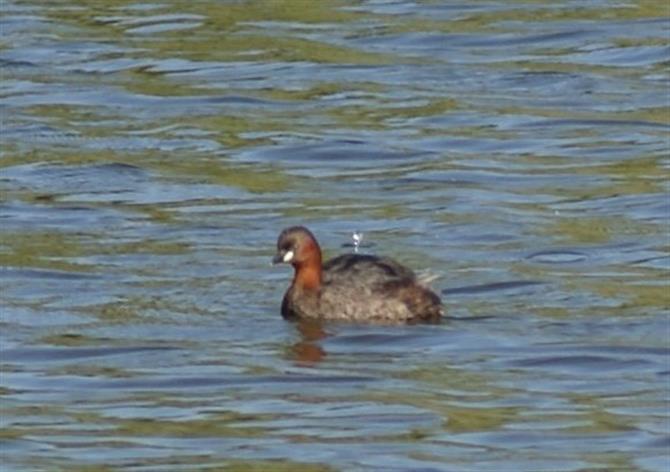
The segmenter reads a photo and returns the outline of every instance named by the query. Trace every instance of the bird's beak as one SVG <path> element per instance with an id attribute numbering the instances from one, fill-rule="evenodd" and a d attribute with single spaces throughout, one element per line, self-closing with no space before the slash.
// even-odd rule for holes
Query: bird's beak
<path id="1" fill-rule="evenodd" d="M 276 265 L 283 262 L 284 257 L 284 253 L 280 251 L 276 253 L 272 260 L 272 265 Z"/>
<path id="2" fill-rule="evenodd" d="M 279 250 L 272 260 L 273 264 L 284 263 L 292 263 L 294 256 L 294 251 L 292 250 Z"/>

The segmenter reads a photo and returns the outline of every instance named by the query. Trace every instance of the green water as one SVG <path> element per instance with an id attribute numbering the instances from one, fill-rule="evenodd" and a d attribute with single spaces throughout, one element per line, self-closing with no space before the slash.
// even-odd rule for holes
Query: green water
<path id="1" fill-rule="evenodd" d="M 668 232 L 670 205 L 668 196 L 670 9 L 666 2 L 548 2 L 335 1 L 63 2 L 2 1 L 0 203 L 0 459 L 5 471 L 219 470 L 226 471 L 665 471 L 670 467 L 668 406 L 669 342 Z M 278 231 L 294 223 L 310 226 L 328 256 L 349 250 L 353 231 L 364 232 L 362 251 L 389 255 L 414 268 L 442 274 L 434 287 L 443 294 L 448 320 L 439 326 L 293 325 L 282 320 L 278 309 L 291 274 L 270 264 Z"/>

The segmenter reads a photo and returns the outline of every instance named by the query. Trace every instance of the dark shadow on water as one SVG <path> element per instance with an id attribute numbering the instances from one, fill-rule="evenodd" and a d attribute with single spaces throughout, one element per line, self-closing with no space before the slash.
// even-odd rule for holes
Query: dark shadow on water
<path id="1" fill-rule="evenodd" d="M 2 355 L 4 361 L 23 362 L 40 362 L 59 361 L 123 355 L 160 351 L 176 350 L 180 348 L 168 346 L 129 346 L 127 347 L 71 347 L 25 348 L 7 349 L 3 350 Z"/>
<path id="2" fill-rule="evenodd" d="M 329 336 L 321 322 L 317 321 L 299 321 L 295 324 L 300 334 L 300 340 L 291 346 L 290 352 L 290 356 L 296 363 L 309 366 L 322 361 L 328 355 L 319 342 Z"/>
<path id="3" fill-rule="evenodd" d="M 296 365 L 303 367 L 316 367 L 318 363 L 325 361 L 331 355 L 330 361 L 340 361 L 340 356 L 363 355 L 360 362 L 367 362 L 374 358 L 379 359 L 421 351 L 443 345 L 445 341 L 444 334 L 451 331 L 446 327 L 453 319 L 448 316 L 438 323 L 392 324 L 359 323 L 328 321 L 301 321 L 294 323 L 297 329 L 298 339 L 285 348 L 285 357 Z M 480 321 L 490 317 L 457 318 L 458 321 Z"/>
<path id="4" fill-rule="evenodd" d="M 512 281 L 475 285 L 442 290 L 441 293 L 445 295 L 460 294 L 478 294 L 496 291 L 516 289 L 540 285 L 544 285 L 544 282 L 540 281 L 527 281 L 519 280 L 517 281 Z"/>
<path id="5" fill-rule="evenodd" d="M 105 278 L 98 274 L 91 273 L 77 272 L 72 271 L 68 272 L 62 270 L 48 269 L 29 269 L 19 268 L 5 267 L 0 270 L 0 278 L 13 279 L 45 279 L 68 280 L 77 280 L 100 279 Z"/>
<path id="6" fill-rule="evenodd" d="M 597 355 L 567 355 L 565 356 L 552 356 L 529 359 L 517 359 L 510 361 L 511 365 L 518 368 L 540 368 L 552 370 L 566 370 L 570 372 L 576 372 L 580 371 L 591 372 L 595 370 L 600 372 L 607 371 L 625 371 L 635 368 L 641 369 L 651 363 L 643 359 L 624 359 L 617 357 Z"/>

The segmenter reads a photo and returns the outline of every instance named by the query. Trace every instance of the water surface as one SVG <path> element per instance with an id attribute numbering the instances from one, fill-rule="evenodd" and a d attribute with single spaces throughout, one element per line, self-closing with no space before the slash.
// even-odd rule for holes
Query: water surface
<path id="1" fill-rule="evenodd" d="M 287 1 L 134 3 L 125 1 L 63 2 L 6 1 L 2 3 L 1 202 L 1 458 L 6 471 L 40 470 L 507 471 L 665 471 L 670 467 L 668 277 L 669 11 L 664 2 L 544 2 L 322 1 L 306 4 Z M 280 319 L 279 306 L 290 272 L 269 265 L 278 231 L 291 224 L 309 225 L 329 255 L 350 250 L 352 231 L 364 232 L 363 251 L 391 255 L 411 266 L 443 274 L 434 287 L 442 293 L 449 320 L 438 326 L 395 327 L 291 324 Z"/>

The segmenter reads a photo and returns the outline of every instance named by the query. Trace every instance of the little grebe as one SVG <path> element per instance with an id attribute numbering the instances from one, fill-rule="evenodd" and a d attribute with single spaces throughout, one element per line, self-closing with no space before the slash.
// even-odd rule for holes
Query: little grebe
<path id="1" fill-rule="evenodd" d="M 389 258 L 356 254 L 344 254 L 329 260 L 323 266 L 320 247 L 312 233 L 304 227 L 298 226 L 282 230 L 277 242 L 277 252 L 272 263 L 290 263 L 295 271 L 293 280 L 283 299 L 281 313 L 285 319 L 318 319 L 360 322 L 397 323 L 438 322 L 443 314 L 440 298 L 410 269 Z"/>

